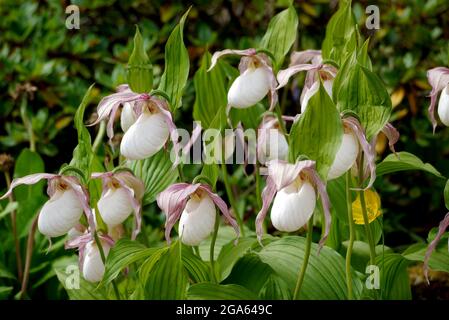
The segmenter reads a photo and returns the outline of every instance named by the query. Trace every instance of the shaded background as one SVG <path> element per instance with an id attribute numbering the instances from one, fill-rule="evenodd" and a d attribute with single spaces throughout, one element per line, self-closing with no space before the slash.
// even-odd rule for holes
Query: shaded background
<path id="1" fill-rule="evenodd" d="M 30 136 L 44 160 L 46 172 L 56 172 L 62 163 L 69 162 L 77 140 L 73 122 L 74 113 L 88 87 L 96 82 L 96 100 L 113 91 L 117 85 L 126 82 L 125 68 L 131 49 L 136 23 L 140 28 L 155 71 L 155 88 L 164 68 L 164 46 L 169 34 L 189 5 L 193 5 L 184 30 L 184 39 L 190 55 L 190 76 L 183 100 L 182 112 L 178 112 L 176 122 L 179 127 L 190 128 L 194 94 L 192 77 L 204 52 L 232 48 L 246 48 L 255 46 L 264 33 L 271 17 L 285 7 L 288 1 L 141 1 L 137 0 L 123 1 L 101 0 L 79 1 L 0 1 L 0 153 L 6 153 L 16 158 L 23 148 L 30 147 Z M 449 176 L 449 143 L 449 130 L 440 126 L 434 136 L 427 113 L 429 86 L 426 79 L 426 70 L 434 66 L 449 66 L 449 2 L 445 0 L 409 0 L 405 1 L 353 1 L 354 12 L 365 36 L 371 36 L 370 53 L 375 71 L 381 76 L 392 96 L 394 111 L 391 120 L 402 136 L 395 150 L 410 152 L 433 165 L 445 176 Z M 446 211 L 443 199 L 444 180 L 416 171 L 379 178 L 375 185 L 382 198 L 386 244 L 398 250 L 418 241 L 424 241 L 430 229 L 438 224 Z M 336 6 L 338 1 L 294 1 L 299 17 L 299 36 L 294 50 L 319 49 L 324 38 L 325 27 Z M 381 9 L 380 30 L 373 32 L 366 30 L 364 24 L 366 5 L 375 4 Z M 80 7 L 80 30 L 65 29 L 65 7 L 74 3 Z M 288 91 L 286 113 L 296 115 L 301 106 L 295 95 Z M 383 138 L 377 146 L 380 158 L 389 153 Z M 93 103 L 87 113 L 92 114 L 96 109 Z M 4 189 L 6 183 L 0 178 L 0 190 Z M 91 128 L 91 136 L 95 135 L 95 128 Z"/>

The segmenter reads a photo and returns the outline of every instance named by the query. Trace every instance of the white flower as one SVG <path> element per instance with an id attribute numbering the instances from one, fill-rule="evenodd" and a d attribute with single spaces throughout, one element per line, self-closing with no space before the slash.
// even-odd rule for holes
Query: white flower
<path id="1" fill-rule="evenodd" d="M 316 194 L 313 186 L 308 182 L 297 179 L 291 184 L 277 192 L 271 212 L 271 220 L 274 227 L 278 230 L 286 232 L 293 232 L 305 225 L 312 215 L 314 211 L 316 203 Z"/>
<path id="2" fill-rule="evenodd" d="M 288 155 L 288 144 L 285 136 L 281 133 L 279 129 L 268 129 L 268 135 L 262 143 L 260 148 L 261 148 L 259 155 L 259 160 L 261 163 L 265 163 L 269 161 L 278 159 L 281 160 L 286 160 Z"/>
<path id="3" fill-rule="evenodd" d="M 357 158 L 359 151 L 359 145 L 357 139 L 352 132 L 348 132 L 343 135 L 341 144 L 337 152 L 334 160 L 330 169 L 328 173 L 328 180 L 332 180 L 341 176 L 349 170 L 354 164 Z"/>
<path id="4" fill-rule="evenodd" d="M 271 77 L 269 70 L 264 67 L 249 67 L 239 76 L 238 76 L 232 84 L 228 92 L 228 104 L 233 107 L 238 108 L 246 108 L 254 105 L 265 97 L 270 89 Z"/>
<path id="5" fill-rule="evenodd" d="M 443 89 L 442 89 L 437 110 L 438 114 L 439 117 L 441 121 L 445 126 L 449 126 L 449 85 L 448 85 Z"/>
<path id="6" fill-rule="evenodd" d="M 152 112 L 144 108 L 144 110 L 137 120 L 128 130 L 124 135 L 120 147 L 120 151 L 123 156 L 131 160 L 141 160 L 150 157 L 159 151 L 166 142 L 169 136 L 169 128 L 162 113 L 155 110 Z"/>
<path id="7" fill-rule="evenodd" d="M 133 209 L 131 200 L 127 192 L 124 188 L 120 187 L 112 187 L 107 190 L 105 194 L 101 196 L 100 200 L 98 202 L 98 209 L 101 216 L 104 222 L 108 225 L 112 226 L 116 226 L 124 222 L 129 216 L 132 213 Z"/>
<path id="8" fill-rule="evenodd" d="M 61 236 L 68 232 L 72 228 L 76 226 L 83 212 L 83 207 L 75 191 L 70 188 L 65 190 L 58 188 L 46 203 L 45 203 L 40 212 L 38 220 L 38 228 L 41 233 L 49 237 L 56 237 Z"/>
<path id="9" fill-rule="evenodd" d="M 133 103 L 125 102 L 122 109 L 121 114 L 120 122 L 123 132 L 125 132 L 136 122 L 137 118 L 137 117 L 133 109 Z"/>
<path id="10" fill-rule="evenodd" d="M 83 253 L 84 255 L 83 264 L 82 266 L 83 276 L 87 281 L 95 283 L 101 281 L 103 277 L 105 271 L 105 267 L 102 260 L 100 251 L 94 240 L 89 242 L 87 243 Z M 102 246 L 105 257 L 109 254 L 110 246 L 106 242 L 102 242 Z"/>
<path id="11" fill-rule="evenodd" d="M 204 240 L 213 232 L 216 216 L 216 212 L 215 205 L 211 198 L 207 194 L 203 194 L 200 196 L 194 193 L 188 201 L 181 215 L 179 223 L 179 233 L 181 241 L 182 242 L 187 245 L 194 246 L 199 245 Z"/>

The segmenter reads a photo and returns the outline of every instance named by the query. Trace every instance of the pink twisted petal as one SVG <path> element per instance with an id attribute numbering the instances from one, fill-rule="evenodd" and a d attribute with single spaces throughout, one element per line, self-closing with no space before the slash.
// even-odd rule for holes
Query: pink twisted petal
<path id="1" fill-rule="evenodd" d="M 388 140 L 390 150 L 395 154 L 396 154 L 396 152 L 394 146 L 398 141 L 400 136 L 399 132 L 397 130 L 391 123 L 387 123 L 383 129 L 382 130 L 383 134 L 384 133 Z"/>
<path id="2" fill-rule="evenodd" d="M 249 56 L 253 56 L 256 54 L 256 50 L 253 48 L 248 48 L 250 49 L 240 50 L 227 49 L 220 51 L 218 51 L 214 53 L 211 59 L 211 64 L 208 70 L 206 71 L 208 72 L 215 67 L 216 64 L 220 58 L 226 55 L 232 55 Z"/>
<path id="3" fill-rule="evenodd" d="M 55 178 L 59 177 L 59 175 L 46 173 L 37 173 L 35 174 L 27 175 L 27 176 L 19 178 L 14 179 L 11 184 L 10 187 L 6 193 L 1 197 L 0 196 L 0 200 L 4 199 L 11 195 L 14 188 L 18 186 L 23 184 L 28 185 L 34 184 L 38 182 L 43 179 L 49 180 Z"/>
<path id="4" fill-rule="evenodd" d="M 435 108 L 437 100 L 438 93 L 446 87 L 449 83 L 449 69 L 444 67 L 437 67 L 427 71 L 427 76 L 429 84 L 433 87 L 430 93 L 431 101 L 430 105 L 428 109 L 429 114 L 432 124 L 434 134 L 437 125 L 437 121 L 435 117 Z"/>
<path id="5" fill-rule="evenodd" d="M 428 277 L 429 265 L 429 261 L 432 253 L 435 249 L 438 243 L 442 237 L 446 229 L 448 228 L 449 224 L 449 211 L 445 216 L 443 220 L 440 222 L 438 232 L 436 236 L 431 243 L 430 243 L 428 247 L 425 255 L 423 268 L 425 277 L 428 283 L 430 283 Z M 449 242 L 448 245 L 449 247 Z"/>

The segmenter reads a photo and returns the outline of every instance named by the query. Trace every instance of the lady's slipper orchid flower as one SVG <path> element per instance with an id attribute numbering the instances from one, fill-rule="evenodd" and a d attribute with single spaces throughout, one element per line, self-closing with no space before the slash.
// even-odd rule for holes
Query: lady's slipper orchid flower
<path id="1" fill-rule="evenodd" d="M 323 63 L 321 51 L 317 50 L 305 50 L 307 51 L 295 52 L 291 55 L 291 61 L 288 68 L 280 71 L 277 76 L 277 80 L 279 84 L 276 89 L 283 87 L 287 84 L 290 77 L 302 71 L 306 71 L 307 72 L 303 91 L 300 98 L 301 104 L 301 114 L 305 111 L 309 100 L 319 89 L 320 78 L 323 82 L 323 85 L 328 95 L 332 97 L 332 89 L 333 81 L 337 74 L 337 70 L 334 66 Z"/>
<path id="2" fill-rule="evenodd" d="M 121 143 L 120 150 L 122 155 L 131 160 L 140 160 L 150 157 L 159 151 L 165 144 L 169 136 L 172 140 L 177 154 L 178 146 L 178 134 L 166 101 L 146 93 L 139 94 L 134 92 L 126 85 L 122 85 L 117 88 L 118 92 L 105 97 L 101 100 L 97 109 L 98 119 L 90 125 L 94 125 L 107 118 L 109 118 L 107 129 L 107 134 L 110 140 L 113 136 L 113 125 L 116 113 L 121 105 L 128 103 L 124 111 L 122 126 L 126 131 Z M 131 124 L 133 116 L 137 116 L 137 120 Z"/>
<path id="3" fill-rule="evenodd" d="M 281 131 L 279 127 L 279 122 L 277 118 L 273 116 L 265 116 L 262 121 L 258 129 L 257 150 L 258 161 L 263 164 L 269 161 L 277 159 L 282 160 L 286 160 L 288 155 L 288 145 L 287 140 L 285 136 Z M 283 116 L 283 120 L 288 121 L 294 121 L 295 117 Z"/>
<path id="4" fill-rule="evenodd" d="M 228 92 L 228 109 L 232 107 L 239 108 L 246 108 L 254 105 L 265 97 L 270 92 L 270 110 L 272 110 L 277 102 L 276 81 L 276 77 L 274 76 L 270 61 L 266 55 L 262 53 L 257 53 L 256 49 L 251 48 L 244 50 L 236 50 L 228 49 L 214 53 L 211 59 L 211 65 L 208 71 L 212 69 L 216 64 L 219 58 L 225 55 L 229 55 L 233 54 L 242 56 L 239 66 L 240 75 L 233 82 Z"/>
<path id="5" fill-rule="evenodd" d="M 444 67 L 437 67 L 427 71 L 427 75 L 428 81 L 432 87 L 432 90 L 430 94 L 431 99 L 431 103 L 428 109 L 434 133 L 437 125 L 437 122 L 435 116 L 435 108 L 437 100 L 437 96 L 441 90 L 441 93 L 438 105 L 438 115 L 441 121 L 445 126 L 449 126 L 449 69 Z"/>
<path id="6" fill-rule="evenodd" d="M 263 232 L 262 225 L 268 211 L 270 204 L 274 201 L 271 212 L 271 217 L 273 225 L 277 230 L 290 232 L 298 230 L 305 225 L 312 215 L 315 209 L 317 197 L 316 193 L 318 192 L 323 205 L 325 221 L 324 234 L 320 242 L 320 246 L 323 245 L 329 233 L 331 220 L 330 211 L 330 202 L 326 191 L 326 187 L 315 170 L 315 162 L 310 160 L 300 161 L 292 164 L 279 160 L 272 160 L 267 163 L 268 171 L 267 183 L 262 193 L 262 207 L 256 218 L 256 231 L 260 242 Z"/>
<path id="7" fill-rule="evenodd" d="M 24 184 L 29 185 L 34 184 L 43 179 L 48 180 L 48 184 L 47 193 L 50 198 L 44 205 L 39 213 L 38 224 L 38 228 L 41 233 L 48 237 L 57 237 L 65 234 L 78 225 L 80 219 L 83 212 L 85 213 L 90 225 L 94 227 L 93 215 L 89 203 L 89 197 L 86 189 L 80 183 L 79 179 L 74 176 L 68 176 L 44 173 L 38 173 L 15 179 L 7 192 L 0 200 L 8 197 L 16 186 Z"/>
<path id="8" fill-rule="evenodd" d="M 85 280 L 94 283 L 101 281 L 105 271 L 105 266 L 102 259 L 100 250 L 91 231 L 65 243 L 65 249 L 78 248 L 79 254 L 79 266 Z M 111 248 L 114 244 L 114 240 L 108 235 L 98 235 L 105 258 L 106 258 Z"/>
<path id="9" fill-rule="evenodd" d="M 134 239 L 140 231 L 141 225 L 141 201 L 143 197 L 145 188 L 143 182 L 131 173 L 126 171 L 123 171 L 115 173 L 111 172 L 103 173 L 93 173 L 91 178 L 101 178 L 103 182 L 103 192 L 97 204 L 99 212 L 103 220 L 108 226 L 113 227 L 119 225 L 125 221 L 134 210 L 135 217 L 135 226 L 132 238 Z"/>
<path id="10" fill-rule="evenodd" d="M 216 205 L 222 213 L 224 217 L 234 228 L 238 238 L 239 234 L 239 228 L 235 219 L 228 210 L 226 203 L 216 194 L 212 190 L 209 185 L 197 183 L 196 184 L 178 183 L 170 186 L 158 195 L 157 200 L 158 206 L 162 209 L 166 216 L 165 229 L 166 242 L 170 242 L 170 233 L 172 228 L 178 220 L 180 220 L 179 231 L 179 237 L 182 242 L 187 245 L 193 246 L 197 245 L 207 238 L 213 231 L 216 217 Z"/>

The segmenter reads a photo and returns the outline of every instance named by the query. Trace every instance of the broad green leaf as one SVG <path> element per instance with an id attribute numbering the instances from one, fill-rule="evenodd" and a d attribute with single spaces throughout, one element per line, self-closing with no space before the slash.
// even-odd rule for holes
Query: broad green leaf
<path id="1" fill-rule="evenodd" d="M 440 178 L 444 178 L 438 170 L 434 168 L 431 164 L 427 163 L 423 163 L 418 157 L 410 153 L 406 152 L 397 152 L 397 156 L 393 154 L 389 154 L 382 162 L 377 165 L 376 170 L 376 175 L 380 176 L 397 172 L 411 170 L 421 170 L 432 174 Z"/>
<path id="2" fill-rule="evenodd" d="M 0 300 L 6 300 L 9 296 L 13 290 L 13 287 L 11 286 L 0 286 Z"/>
<path id="3" fill-rule="evenodd" d="M 345 276 L 345 259 L 330 247 L 323 247 L 319 255 L 317 255 L 318 245 L 313 243 L 311 249 L 311 253 L 309 262 L 300 294 L 300 299 L 321 300 L 341 300 L 347 298 L 347 292 Z M 267 263 L 287 284 L 291 293 L 293 293 L 299 271 L 303 262 L 305 246 L 305 238 L 296 236 L 288 236 L 272 242 L 265 246 L 258 254 L 263 262 Z M 362 289 L 362 282 L 354 271 L 352 276 L 353 282 L 354 297 L 359 297 Z"/>
<path id="4" fill-rule="evenodd" d="M 180 107 L 182 103 L 181 99 L 189 74 L 189 57 L 188 52 L 184 44 L 183 35 L 183 30 L 185 21 L 190 11 L 190 8 L 182 17 L 179 23 L 172 32 L 167 41 L 165 48 L 165 69 L 160 82 L 159 89 L 167 93 L 170 98 L 170 106 L 172 111 L 173 111 Z"/>
<path id="5" fill-rule="evenodd" d="M 291 300 L 292 296 L 289 290 L 288 286 L 284 280 L 275 274 L 273 272 L 268 278 L 264 285 L 260 291 L 259 295 L 260 299 L 267 300 Z"/>
<path id="6" fill-rule="evenodd" d="M 216 163 L 213 163 L 209 164 L 204 164 L 202 169 L 201 174 L 205 176 L 211 181 L 212 185 L 212 187 L 214 187 L 218 179 L 219 173 L 219 168 L 217 164 Z"/>
<path id="7" fill-rule="evenodd" d="M 193 253 L 192 248 L 184 245 L 182 247 L 182 261 L 185 268 L 188 274 L 190 279 L 195 283 L 210 282 L 210 266 L 203 261 L 197 256 Z"/>
<path id="8" fill-rule="evenodd" d="M 17 230 L 19 237 L 24 237 L 28 234 L 29 228 L 33 219 L 38 213 L 38 211 L 47 199 L 43 192 L 44 190 L 45 181 L 42 180 L 34 185 L 21 185 L 13 190 L 14 198 L 19 204 L 16 217 L 17 221 Z M 23 149 L 18 158 L 14 170 L 14 178 L 24 177 L 24 176 L 35 173 L 41 173 L 45 172 L 44 163 L 39 154 L 28 149 Z"/>
<path id="9" fill-rule="evenodd" d="M 111 249 L 107 257 L 105 267 L 105 273 L 102 280 L 101 285 L 105 285 L 109 284 L 112 280 L 116 278 L 123 269 L 131 264 L 140 260 L 145 259 L 154 254 L 157 249 L 155 248 L 147 248 L 135 241 L 132 241 L 128 239 L 120 239 Z"/>
<path id="10" fill-rule="evenodd" d="M 273 54 L 276 60 L 275 67 L 276 71 L 282 64 L 284 59 L 297 37 L 298 19 L 296 12 L 293 6 L 290 7 L 282 11 L 272 18 L 268 26 L 268 28 L 261 42 L 260 47 L 269 51 Z"/>
<path id="11" fill-rule="evenodd" d="M 231 117 L 233 125 L 236 126 L 240 121 L 245 129 L 257 129 L 260 123 L 261 117 L 266 110 L 262 103 L 257 103 L 257 104 L 248 108 L 232 108 L 229 116 Z"/>
<path id="12" fill-rule="evenodd" d="M 220 110 L 225 110 L 227 102 L 226 83 L 226 77 L 221 65 L 223 61 L 218 61 L 217 65 L 209 72 L 206 72 L 210 65 L 211 54 L 207 51 L 203 56 L 200 67 L 194 76 L 195 100 L 193 108 L 193 116 L 196 121 L 201 121 L 201 126 L 205 129 L 210 128 L 214 119 Z"/>
<path id="13" fill-rule="evenodd" d="M 353 246 L 351 261 L 351 265 L 364 274 L 368 261 L 369 262 L 370 257 L 370 251 L 369 244 L 366 242 L 358 240 L 355 240 Z M 392 249 L 388 247 L 380 245 L 377 245 L 375 248 L 376 255 L 381 256 L 389 253 L 393 253 Z M 344 241 L 342 244 L 346 251 L 349 241 Z"/>
<path id="14" fill-rule="evenodd" d="M 221 268 L 221 275 L 222 279 L 226 278 L 230 274 L 233 267 L 237 261 L 251 249 L 254 245 L 258 245 L 257 239 L 253 238 L 240 238 L 237 245 L 232 241 L 227 244 L 223 246 L 218 257 L 218 262 Z"/>
<path id="15" fill-rule="evenodd" d="M 347 225 L 348 221 L 346 189 L 346 178 L 344 174 L 342 177 L 328 181 L 327 186 L 327 190 L 331 204 L 331 209 L 334 214 L 336 214 L 332 216 L 336 217 Z"/>
<path id="16" fill-rule="evenodd" d="M 16 279 L 16 278 L 1 262 L 0 264 L 0 278 L 12 279 Z"/>
<path id="17" fill-rule="evenodd" d="M 134 47 L 129 59 L 127 73 L 127 77 L 129 86 L 133 92 L 140 93 L 147 93 L 151 91 L 153 84 L 153 73 L 151 64 L 147 54 L 145 52 L 143 40 L 138 27 L 136 27 L 136 32 L 134 38 Z"/>
<path id="18" fill-rule="evenodd" d="M 336 154 L 341 143 L 343 131 L 340 115 L 331 99 L 324 89 L 320 84 L 320 90 L 308 101 L 308 106 L 297 122 L 292 126 L 290 134 L 289 158 L 292 163 L 301 155 L 305 155 L 310 159 L 316 161 L 316 167 L 321 177 L 326 180 L 328 172 L 334 160 Z"/>
<path id="19" fill-rule="evenodd" d="M 322 54 L 324 59 L 332 59 L 341 65 L 346 58 L 347 55 L 356 50 L 360 35 L 358 31 L 357 26 L 351 7 L 351 0 L 341 0 L 338 11 L 332 16 L 326 28 L 326 35 L 322 45 Z"/>
<path id="20" fill-rule="evenodd" d="M 152 300 L 169 300 L 184 299 L 185 297 L 188 281 L 186 270 L 184 268 L 181 257 L 181 245 L 179 241 L 176 241 L 160 258 L 152 268 L 145 285 L 145 298 Z"/>
<path id="21" fill-rule="evenodd" d="M 134 174 L 142 180 L 145 186 L 145 192 L 143 200 L 143 206 L 155 201 L 157 195 L 175 181 L 178 176 L 178 171 L 173 167 L 173 163 L 171 162 L 169 153 L 165 150 L 162 149 L 152 157 L 142 160 L 132 161 L 129 167 L 133 170 Z"/>
<path id="22" fill-rule="evenodd" d="M 342 82 L 337 95 L 337 107 L 340 112 L 350 110 L 356 113 L 359 117 L 362 126 L 365 130 L 368 141 L 378 133 L 387 123 L 391 114 L 392 106 L 390 97 L 381 79 L 373 72 L 359 64 L 355 64 L 348 69 L 347 75 Z"/>
<path id="23" fill-rule="evenodd" d="M 266 263 L 262 262 L 260 258 L 257 254 L 253 253 L 249 253 L 240 258 L 234 266 L 230 274 L 221 284 L 237 284 L 242 286 L 246 288 L 255 294 L 258 295 L 261 289 L 262 289 L 270 275 L 274 274 L 273 269 Z"/>
<path id="24" fill-rule="evenodd" d="M 187 299 L 192 300 L 256 300 L 257 296 L 250 291 L 244 287 L 237 285 L 232 284 L 228 285 L 222 285 L 210 283 L 202 283 L 190 286 L 187 295 Z"/>
<path id="25" fill-rule="evenodd" d="M 70 257 L 64 257 L 57 260 L 52 264 L 59 281 L 69 296 L 70 300 L 107 300 L 109 297 L 108 291 L 104 288 L 97 288 L 97 284 L 88 282 L 89 281 L 84 280 L 78 266 L 78 256 L 74 256 Z"/>
<path id="26" fill-rule="evenodd" d="M 225 226 L 221 225 L 219 229 L 215 245 L 214 255 L 214 259 L 217 260 L 222 248 L 230 242 L 236 240 L 236 234 L 233 228 L 229 226 Z M 204 261 L 210 261 L 210 249 L 211 237 L 210 237 L 204 241 L 199 245 L 199 249 L 201 257 Z"/>
<path id="27" fill-rule="evenodd" d="M 447 242 L 445 241 L 443 245 L 436 248 L 433 252 L 429 260 L 429 266 L 431 270 L 438 271 L 449 272 L 449 255 L 447 247 Z M 407 250 L 405 250 L 402 254 L 405 259 L 413 261 L 418 261 L 423 262 L 424 260 L 425 254 L 427 250 L 427 244 L 419 243 L 411 245 Z"/>
<path id="28" fill-rule="evenodd" d="M 73 152 L 73 158 L 70 164 L 78 168 L 84 173 L 86 177 L 90 177 L 92 160 L 94 155 L 92 150 L 90 134 L 84 124 L 84 112 L 92 97 L 92 90 L 95 84 L 92 84 L 87 91 L 84 96 L 81 103 L 78 108 L 75 115 L 74 121 L 78 136 L 78 144 Z"/>
<path id="29" fill-rule="evenodd" d="M 19 206 L 18 202 L 8 202 L 8 203 L 4 209 L 0 212 L 0 220 L 2 219 L 13 212 L 13 211 L 17 210 L 18 206 Z"/>

